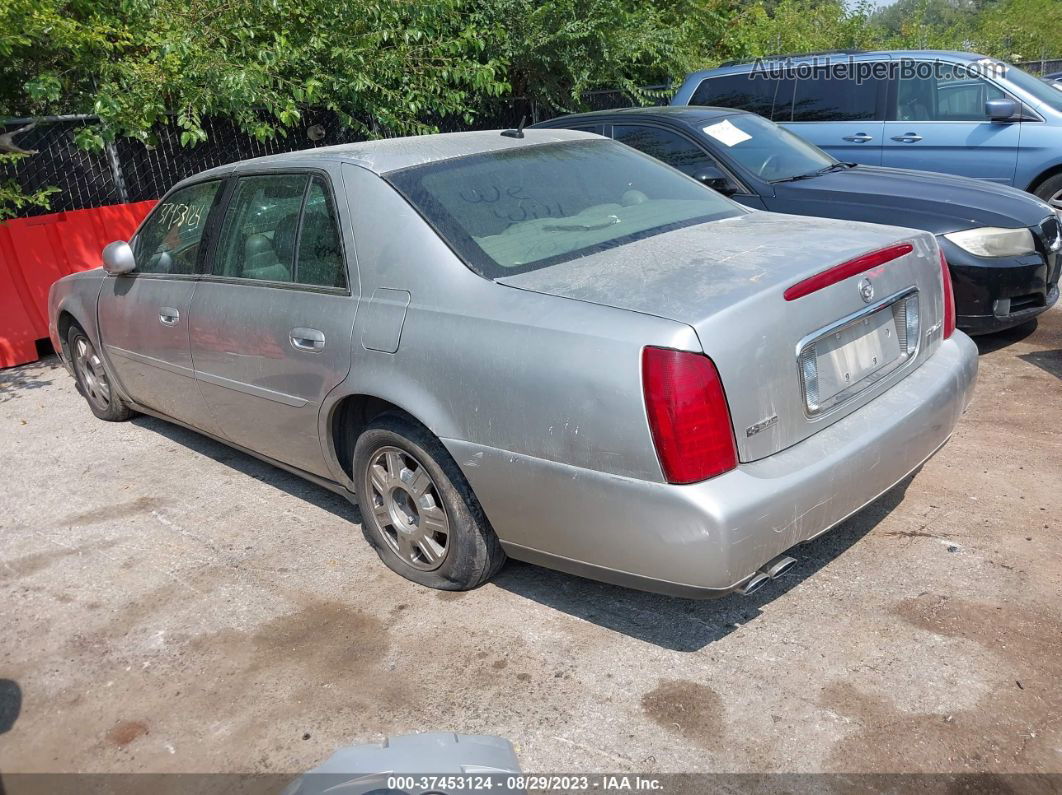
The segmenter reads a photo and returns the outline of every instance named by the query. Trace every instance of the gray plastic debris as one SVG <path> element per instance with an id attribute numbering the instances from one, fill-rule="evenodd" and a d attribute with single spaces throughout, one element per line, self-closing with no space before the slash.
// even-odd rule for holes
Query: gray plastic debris
<path id="1" fill-rule="evenodd" d="M 523 789 L 509 788 L 507 777 L 521 772 L 511 743 L 502 737 L 462 735 L 453 733 L 437 732 L 389 738 L 377 745 L 349 746 L 338 750 L 322 764 L 296 779 L 285 791 L 284 795 L 445 795 L 475 791 L 469 784 L 489 777 L 494 785 L 489 789 L 476 787 L 494 793 L 523 793 Z M 447 775 L 463 779 L 451 788 L 445 787 Z"/>

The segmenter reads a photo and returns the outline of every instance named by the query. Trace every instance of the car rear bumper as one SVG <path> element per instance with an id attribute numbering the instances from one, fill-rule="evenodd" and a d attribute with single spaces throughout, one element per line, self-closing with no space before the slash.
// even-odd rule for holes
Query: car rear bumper
<path id="1" fill-rule="evenodd" d="M 616 476 L 451 439 L 442 440 L 466 476 L 510 557 L 621 585 L 680 596 L 703 598 L 723 595 L 742 585 L 764 564 L 795 545 L 825 532 L 898 483 L 946 442 L 970 398 L 977 371 L 977 348 L 966 335 L 958 331 L 907 378 L 857 411 L 790 448 L 699 484 L 677 486 Z"/>

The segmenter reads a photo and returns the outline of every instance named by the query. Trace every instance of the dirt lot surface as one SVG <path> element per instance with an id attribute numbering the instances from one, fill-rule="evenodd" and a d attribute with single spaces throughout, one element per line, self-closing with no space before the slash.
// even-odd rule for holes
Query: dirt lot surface
<path id="1" fill-rule="evenodd" d="M 407 583 L 381 565 L 360 536 L 355 509 L 340 497 L 190 432 L 149 417 L 114 425 L 95 420 L 56 359 L 0 372 L 0 605 L 0 771 L 302 771 L 340 746 L 423 729 L 498 734 L 514 740 L 525 771 L 1062 771 L 1062 309 L 1055 308 L 1035 328 L 981 341 L 981 372 L 974 402 L 951 442 L 914 477 L 823 538 L 799 549 L 796 571 L 750 597 L 698 603 L 637 593 L 513 563 L 493 583 L 470 594 L 442 594 Z"/>

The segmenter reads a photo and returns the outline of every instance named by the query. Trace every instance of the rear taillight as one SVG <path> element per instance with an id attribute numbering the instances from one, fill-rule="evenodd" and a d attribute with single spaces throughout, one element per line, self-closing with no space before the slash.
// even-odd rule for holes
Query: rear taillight
<path id="1" fill-rule="evenodd" d="M 941 273 L 943 293 L 943 339 L 949 339 L 956 327 L 956 314 L 953 287 L 948 265 L 942 250 L 940 254 Z"/>
<path id="2" fill-rule="evenodd" d="M 656 450 L 667 481 L 674 484 L 685 484 L 701 481 L 735 468 L 737 464 L 737 452 L 727 403 L 719 375 L 711 359 L 704 355 L 662 348 L 647 347 L 643 350 L 642 365 L 643 389 L 649 423 Z"/>
<path id="3" fill-rule="evenodd" d="M 783 292 L 785 300 L 792 301 L 824 288 L 860 273 L 864 272 L 910 253 L 914 249 L 911 244 L 904 243 L 891 246 L 859 257 L 830 268 L 791 286 Z"/>

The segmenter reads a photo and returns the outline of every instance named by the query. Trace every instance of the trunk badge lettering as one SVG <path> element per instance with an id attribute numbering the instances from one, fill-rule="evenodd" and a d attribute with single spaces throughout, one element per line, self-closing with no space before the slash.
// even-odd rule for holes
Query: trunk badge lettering
<path id="1" fill-rule="evenodd" d="M 751 437 L 772 426 L 778 422 L 778 415 L 773 415 L 746 428 L 746 438 Z"/>
<path id="2" fill-rule="evenodd" d="M 874 286 L 868 278 L 864 278 L 858 283 L 857 287 L 860 295 L 864 303 L 868 303 L 874 299 Z"/>

